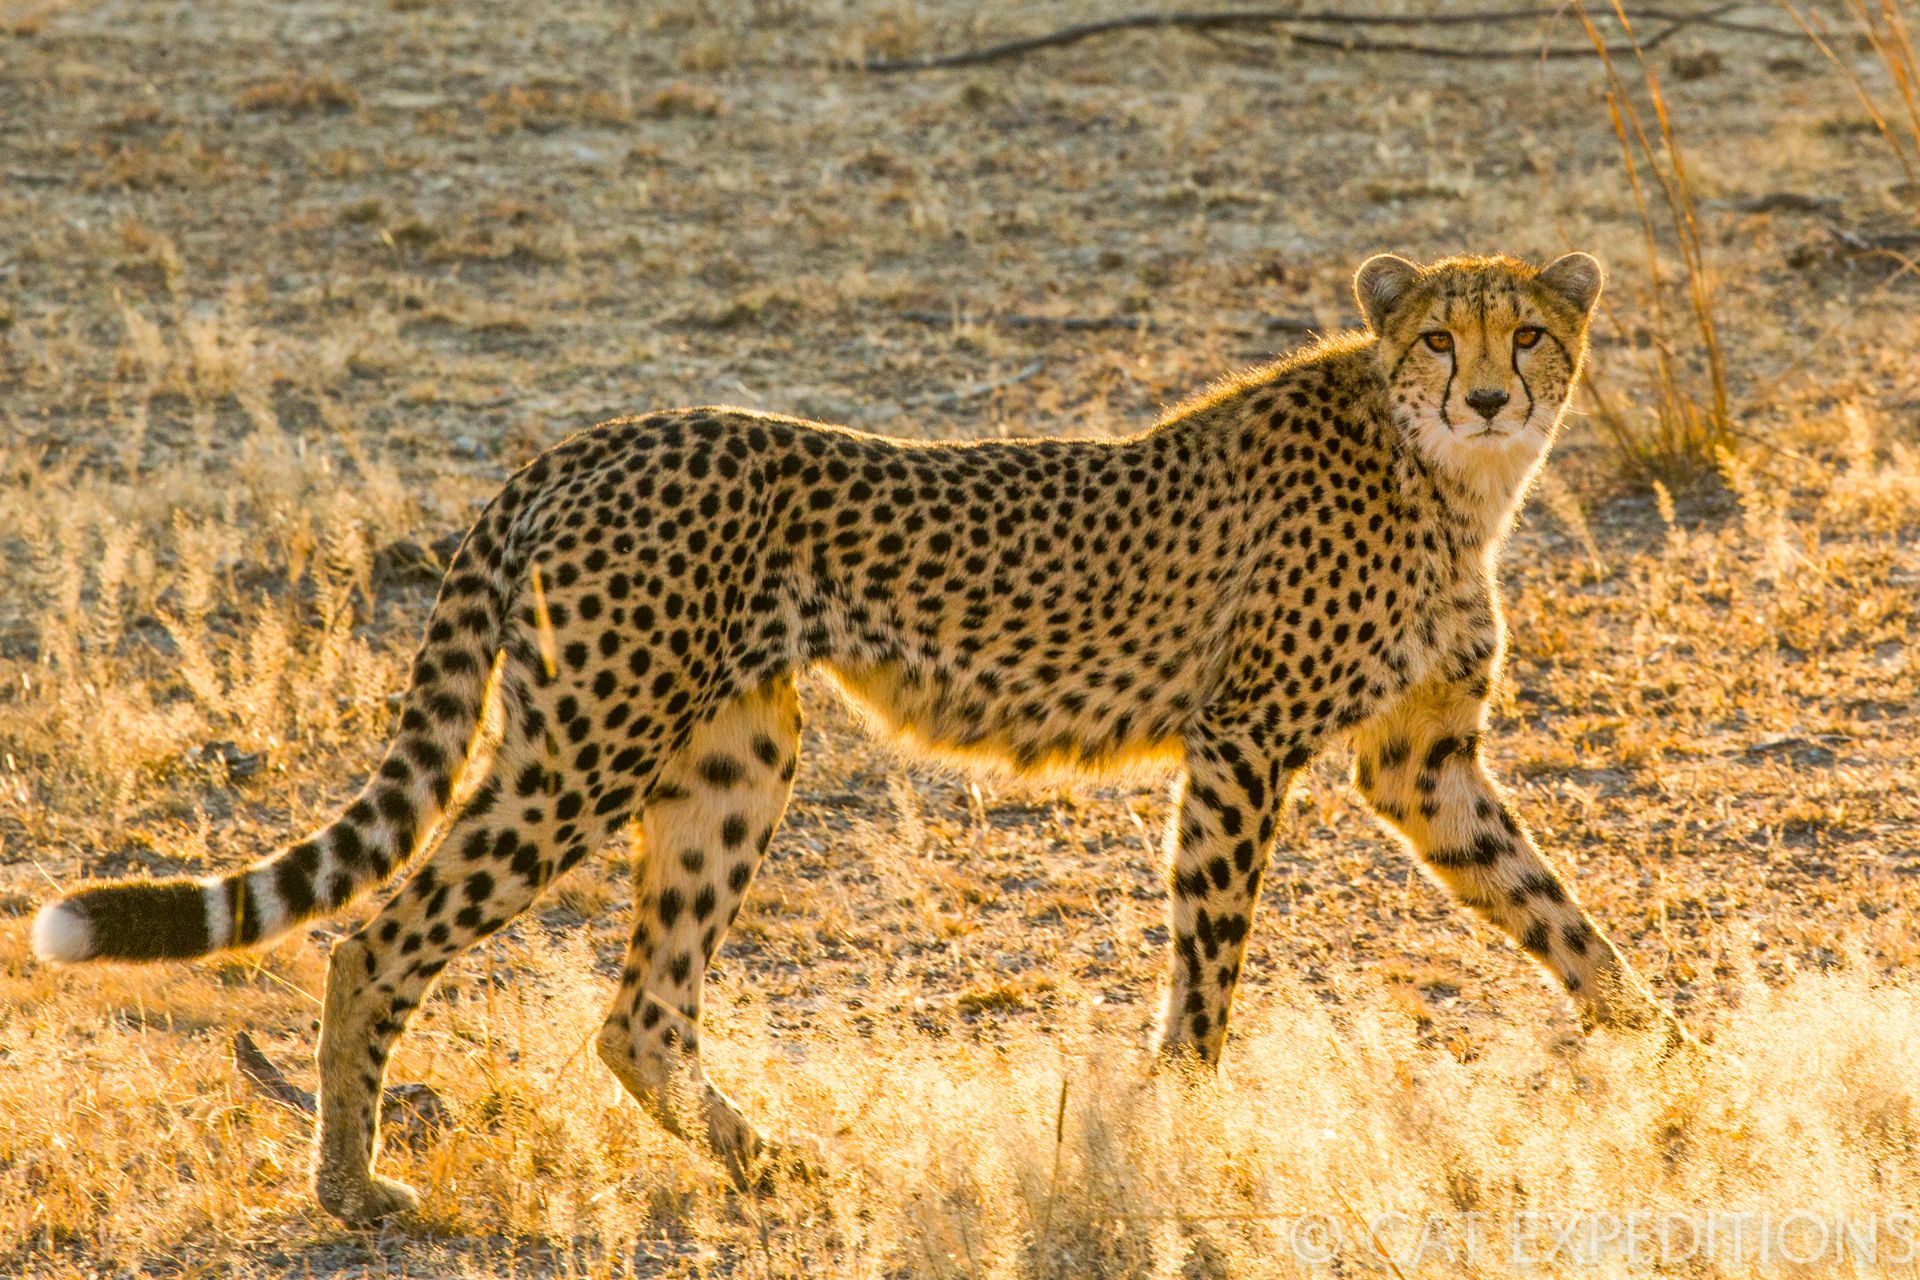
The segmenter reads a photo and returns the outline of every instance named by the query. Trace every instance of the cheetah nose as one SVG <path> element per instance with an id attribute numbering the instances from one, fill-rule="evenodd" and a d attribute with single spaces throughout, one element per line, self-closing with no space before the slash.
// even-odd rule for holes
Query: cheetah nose
<path id="1" fill-rule="evenodd" d="M 1467 404 L 1489 422 L 1509 400 L 1510 396 L 1506 391 L 1482 388 L 1470 391 L 1465 397 Z"/>

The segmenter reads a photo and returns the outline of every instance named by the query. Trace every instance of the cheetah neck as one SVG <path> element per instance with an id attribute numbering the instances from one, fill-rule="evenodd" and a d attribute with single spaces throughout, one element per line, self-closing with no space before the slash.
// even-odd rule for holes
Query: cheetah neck
<path id="1" fill-rule="evenodd" d="M 1498 545 L 1510 530 L 1548 450 L 1544 441 L 1535 446 L 1522 446 L 1502 451 L 1497 457 L 1476 459 L 1471 468 L 1457 470 L 1445 467 L 1439 469 L 1455 510 L 1469 528 L 1476 530 L 1483 545 Z"/>
<path id="2" fill-rule="evenodd" d="M 1402 435 L 1407 445 L 1401 456 L 1417 475 L 1413 482 L 1430 494 L 1457 553 L 1464 559 L 1490 562 L 1510 531 L 1550 446 L 1547 440 L 1511 442 L 1505 446 L 1468 448 L 1452 438 L 1436 442 L 1401 424 Z"/>

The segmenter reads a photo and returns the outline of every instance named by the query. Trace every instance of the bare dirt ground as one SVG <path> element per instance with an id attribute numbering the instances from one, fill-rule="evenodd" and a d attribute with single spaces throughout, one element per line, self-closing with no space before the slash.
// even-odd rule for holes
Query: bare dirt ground
<path id="1" fill-rule="evenodd" d="M 827 66 L 847 56 L 925 53 L 1111 13 L 1077 1 L 1007 7 L 674 0 L 647 5 L 0 3 L 0 1130 L 0 1272 L 10 1274 L 1390 1275 L 1359 1252 L 1303 1263 L 1286 1225 L 1297 1215 L 1719 1207 L 1881 1214 L 1914 1207 L 1920 1182 L 1914 943 L 1920 899 L 1916 590 L 1920 590 L 1920 343 L 1912 187 L 1843 76 L 1771 5 L 1734 14 L 1789 35 L 1690 28 L 1650 53 L 1695 190 L 1736 435 L 1649 472 L 1660 354 L 1696 389 L 1708 364 L 1676 290 L 1656 292 L 1597 62 L 1330 52 L 1256 30 L 1132 32 L 971 69 L 882 77 Z M 1543 846 L 1712 1055 L 1704 1068 L 1655 1068 L 1623 1046 L 1579 1039 L 1567 1010 L 1512 947 L 1450 904 L 1348 796 L 1343 757 L 1318 764 L 1277 847 L 1223 1082 L 1187 1092 L 1143 1070 L 1162 952 L 1159 779 L 1051 790 L 952 776 L 877 747 L 816 683 L 795 805 L 709 986 L 716 1071 L 774 1131 L 812 1133 L 829 1176 L 770 1200 L 747 1199 L 623 1100 L 588 1046 L 622 951 L 630 848 L 616 848 L 451 972 L 396 1057 L 391 1076 L 433 1084 L 456 1110 L 453 1133 L 382 1157 L 427 1195 L 423 1218 L 374 1233 L 344 1230 L 309 1203 L 305 1126 L 234 1076 L 227 1041 L 244 1028 L 305 1084 L 331 923 L 258 954 L 183 969 L 51 972 L 30 959 L 26 923 L 37 902 L 88 877 L 231 867 L 314 824 L 374 762 L 435 581 L 436 552 L 515 466 L 580 426 L 663 405 L 727 402 L 926 438 L 1127 432 L 1214 377 L 1356 320 L 1346 281 L 1371 251 L 1552 253 L 1586 247 L 1615 270 L 1588 397 L 1506 555 L 1512 659 L 1487 752 Z M 1566 18 L 1417 36 L 1483 50 L 1585 45 Z M 1849 39 L 1838 55 L 1884 95 L 1880 63 Z M 1645 171 L 1669 283 L 1685 277 Z M 1457 1257 L 1407 1274 L 1507 1274 Z M 1753 1274 L 1696 1257 L 1670 1274 Z"/>

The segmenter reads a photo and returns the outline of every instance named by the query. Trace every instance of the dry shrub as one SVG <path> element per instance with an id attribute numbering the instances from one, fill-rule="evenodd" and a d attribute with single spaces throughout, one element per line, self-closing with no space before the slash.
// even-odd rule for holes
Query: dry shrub
<path id="1" fill-rule="evenodd" d="M 602 89 L 579 90 L 548 83 L 534 83 L 525 85 L 515 84 L 490 92 L 481 99 L 480 106 L 487 128 L 494 132 L 508 132 L 520 129 L 549 131 L 569 124 L 612 127 L 626 123 L 633 118 L 632 104 L 622 96 Z"/>
<path id="2" fill-rule="evenodd" d="M 398 677 L 394 659 L 354 635 L 356 590 L 366 584 L 367 527 L 395 514 L 364 505 L 317 457 L 302 465 L 284 443 L 261 433 L 247 444 L 227 474 L 201 478 L 170 469 L 142 477 L 139 484 L 29 473 L 37 495 L 15 534 L 26 554 L 10 604 L 25 613 L 36 661 L 33 676 L 0 709 L 0 730 L 34 797 L 16 815 L 38 828 L 35 805 L 115 819 L 165 783 L 189 747 L 218 738 L 253 748 L 380 731 L 384 702 L 372 692 Z M 281 574 L 288 589 L 281 599 L 234 597 L 235 574 Z"/>
<path id="3" fill-rule="evenodd" d="M 726 111 L 726 100 L 710 89 L 676 82 L 663 87 L 654 94 L 649 102 L 649 114 L 657 118 L 670 118 L 680 116 L 714 118 Z"/>
<path id="4" fill-rule="evenodd" d="M 273 79 L 255 82 L 241 90 L 236 100 L 240 109 L 251 112 L 277 111 L 292 118 L 319 111 L 328 112 L 349 111 L 359 106 L 358 92 L 335 76 L 290 70 Z"/>
<path id="5" fill-rule="evenodd" d="M 118 187 L 133 191 L 151 191 L 165 189 L 190 189 L 222 182 L 237 175 L 241 168 L 225 148 L 207 143 L 204 139 L 176 128 L 152 144 L 137 140 L 115 142 L 101 139 L 93 148 L 99 166 L 84 179 L 88 189 Z"/>
<path id="6" fill-rule="evenodd" d="M 122 297 L 117 308 L 127 336 L 121 349 L 118 371 L 122 377 L 137 377 L 144 396 L 166 391 L 205 400 L 259 393 L 270 376 L 262 361 L 260 333 L 250 319 L 243 296 L 236 287 L 215 308 L 177 306 L 167 329 Z M 169 242 L 155 249 L 167 267 L 167 278 L 177 286 L 182 267 Z"/>

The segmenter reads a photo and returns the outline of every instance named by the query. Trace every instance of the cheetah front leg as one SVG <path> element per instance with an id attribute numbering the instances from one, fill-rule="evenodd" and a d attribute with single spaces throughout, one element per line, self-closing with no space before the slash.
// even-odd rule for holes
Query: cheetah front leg
<path id="1" fill-rule="evenodd" d="M 1297 746 L 1279 756 L 1232 733 L 1203 730 L 1190 737 L 1175 815 L 1169 823 L 1171 946 L 1169 985 L 1159 1040 L 1160 1056 L 1217 1067 L 1223 1045 L 1232 1001 L 1284 794 L 1309 752 Z"/>
<path id="2" fill-rule="evenodd" d="M 1558 979 L 1578 1005 L 1583 1027 L 1663 1028 L 1675 1044 L 1685 1038 L 1673 1016 L 1660 1007 L 1606 935 L 1585 912 L 1536 846 L 1482 766 L 1478 750 L 1485 717 L 1485 700 L 1462 686 L 1436 685 L 1419 688 L 1355 732 L 1355 782 L 1371 808 L 1410 843 L 1418 855 L 1459 900 L 1502 929 Z"/>
<path id="3" fill-rule="evenodd" d="M 722 708 L 665 767 L 644 809 L 642 854 L 635 873 L 634 928 L 619 991 L 598 1039 L 599 1054 L 630 1094 L 677 1136 L 704 1138 L 738 1183 L 746 1185 L 771 1154 L 768 1144 L 725 1094 L 707 1079 L 698 1057 L 704 973 L 732 921 L 788 802 L 797 759 L 801 718 L 792 678 L 787 676 Z"/>

